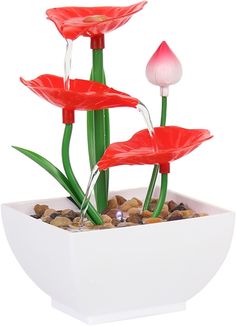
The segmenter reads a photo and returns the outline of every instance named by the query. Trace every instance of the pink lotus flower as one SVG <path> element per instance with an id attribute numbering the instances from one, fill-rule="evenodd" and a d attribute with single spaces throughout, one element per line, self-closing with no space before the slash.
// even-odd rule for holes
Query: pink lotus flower
<path id="1" fill-rule="evenodd" d="M 163 41 L 149 61 L 146 68 L 146 75 L 148 79 L 152 84 L 160 86 L 160 90 L 161 96 L 168 96 L 169 90 L 169 85 L 175 84 L 181 79 L 182 73 L 182 67 L 180 62 L 176 56 L 169 47 L 165 41 Z"/>

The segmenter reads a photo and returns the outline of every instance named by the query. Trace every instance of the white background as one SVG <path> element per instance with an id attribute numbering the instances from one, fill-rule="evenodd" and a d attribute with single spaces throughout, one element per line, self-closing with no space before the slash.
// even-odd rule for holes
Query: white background
<path id="1" fill-rule="evenodd" d="M 235 0 L 200 0 L 196 1 L 180 0 L 149 0 L 149 4 L 126 25 L 106 36 L 105 65 L 108 85 L 140 98 L 150 109 L 155 125 L 158 125 L 160 117 L 160 102 L 159 89 L 148 83 L 145 77 L 145 67 L 149 59 L 161 41 L 166 40 L 182 62 L 184 72 L 182 80 L 170 89 L 168 112 L 168 123 L 191 128 L 209 128 L 215 137 L 188 156 L 172 164 L 172 172 L 170 176 L 170 188 L 189 195 L 236 211 L 235 194 L 235 142 L 236 132 L 235 111 L 236 39 Z M 30 80 L 43 73 L 62 74 L 65 42 L 52 23 L 45 19 L 45 9 L 52 7 L 70 5 L 128 5 L 134 2 L 122 0 L 104 0 L 76 1 L 44 0 L 38 1 L 23 0 L 3 2 L 1 8 L 1 86 L 0 90 L 1 108 L 0 130 L 1 162 L 1 202 L 14 201 L 61 196 L 65 195 L 64 190 L 38 166 L 12 149 L 10 145 L 18 145 L 40 153 L 60 167 L 60 149 L 63 130 L 60 110 L 37 97 L 19 83 L 19 75 Z M 50 299 L 33 284 L 20 268 L 8 246 L 2 228 L 0 228 L 1 275 L 0 280 L 0 323 L 6 326 L 15 324 L 34 325 L 50 324 L 65 325 L 80 325 L 78 321 L 50 308 Z M 186 312 L 116 323 L 122 325 L 170 325 L 235 325 L 236 276 L 236 240 L 234 239 L 229 255 L 217 275 L 205 289 L 188 303 Z M 89 174 L 86 148 L 85 113 L 77 112 L 75 131 L 73 135 L 73 146 L 72 162 L 81 185 L 85 188 Z M 111 141 L 127 140 L 133 133 L 145 127 L 141 117 L 135 110 L 124 108 L 111 110 Z M 111 169 L 111 189 L 118 189 L 147 185 L 152 167 L 119 167 Z M 72 77 L 87 78 L 90 72 L 91 60 L 88 38 L 79 38 L 75 43 L 73 56 Z"/>

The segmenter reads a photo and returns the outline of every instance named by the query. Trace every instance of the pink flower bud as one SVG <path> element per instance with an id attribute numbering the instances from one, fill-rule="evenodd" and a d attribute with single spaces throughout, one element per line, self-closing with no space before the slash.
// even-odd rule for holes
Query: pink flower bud
<path id="1" fill-rule="evenodd" d="M 169 90 L 169 85 L 177 83 L 180 79 L 182 75 L 182 67 L 180 62 L 176 56 L 169 47 L 164 40 L 151 58 L 147 65 L 146 70 L 146 75 L 148 79 L 152 84 L 160 86 L 160 90 L 161 96 L 168 96 Z"/>

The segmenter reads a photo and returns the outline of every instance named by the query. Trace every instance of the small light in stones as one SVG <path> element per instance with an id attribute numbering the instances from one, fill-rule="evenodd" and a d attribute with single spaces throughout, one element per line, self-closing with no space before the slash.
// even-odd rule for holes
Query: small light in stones
<path id="1" fill-rule="evenodd" d="M 116 215 L 116 219 L 119 221 L 123 222 L 124 220 L 123 216 L 123 212 L 119 210 L 120 211 L 117 211 Z"/>

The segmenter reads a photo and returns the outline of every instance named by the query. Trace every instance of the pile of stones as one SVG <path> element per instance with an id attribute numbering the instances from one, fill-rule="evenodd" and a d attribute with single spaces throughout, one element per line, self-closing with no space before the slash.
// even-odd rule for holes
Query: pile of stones
<path id="1" fill-rule="evenodd" d="M 153 198 L 147 210 L 142 209 L 143 204 L 141 200 L 135 197 L 128 200 L 118 194 L 109 200 L 107 208 L 102 212 L 101 217 L 104 223 L 103 225 L 95 225 L 90 221 L 86 219 L 81 222 L 80 212 L 71 209 L 57 210 L 50 208 L 46 205 L 42 204 L 38 204 L 34 206 L 34 210 L 35 214 L 31 215 L 34 218 L 39 219 L 44 222 L 70 231 L 81 231 L 112 228 L 119 227 L 117 228 L 144 224 L 158 223 L 199 217 L 205 216 L 208 214 L 201 212 L 196 212 L 189 208 L 184 203 L 177 203 L 172 200 L 165 203 L 160 215 L 156 218 L 151 217 L 159 199 Z"/>

